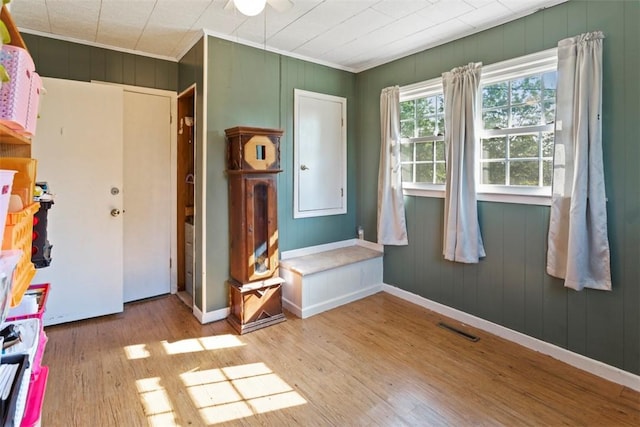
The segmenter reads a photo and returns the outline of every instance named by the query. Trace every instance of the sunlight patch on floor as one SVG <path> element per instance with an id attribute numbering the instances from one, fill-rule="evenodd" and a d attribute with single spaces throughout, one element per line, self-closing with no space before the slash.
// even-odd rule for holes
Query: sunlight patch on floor
<path id="1" fill-rule="evenodd" d="M 174 342 L 169 342 L 165 340 L 161 341 L 161 343 L 164 348 L 165 352 L 169 355 L 188 353 L 229 348 L 242 346 L 246 345 L 237 336 L 229 334 L 197 338 L 187 339 Z"/>
<path id="2" fill-rule="evenodd" d="M 268 412 L 305 404 L 306 400 L 295 391 L 263 363 L 253 363 L 244 365 L 199 371 L 191 371 L 180 375 L 194 403 L 199 410 L 205 423 L 212 424 L 248 417 L 260 413 Z"/>
<path id="3" fill-rule="evenodd" d="M 145 344 L 139 344 L 137 345 L 133 345 L 125 346 L 124 349 L 127 359 L 132 360 L 141 359 L 150 357 L 150 353 L 147 349 Z"/>
<path id="4" fill-rule="evenodd" d="M 137 380 L 136 385 L 146 415 L 151 426 L 162 426 L 175 425 L 174 411 L 169 397 L 165 389 L 161 384 L 161 378 L 156 377 Z"/>

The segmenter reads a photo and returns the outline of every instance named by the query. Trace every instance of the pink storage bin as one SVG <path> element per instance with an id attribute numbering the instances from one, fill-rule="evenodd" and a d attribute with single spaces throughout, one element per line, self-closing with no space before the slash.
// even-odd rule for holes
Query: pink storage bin
<path id="1" fill-rule="evenodd" d="M 3 82 L 0 92 L 0 122 L 7 127 L 15 130 L 22 131 L 26 129 L 29 106 L 29 100 L 31 91 L 32 79 L 35 72 L 35 66 L 28 52 L 24 49 L 15 46 L 7 45 L 3 45 L 0 54 L 0 63 L 4 66 L 10 77 L 10 82 Z"/>
<path id="2" fill-rule="evenodd" d="M 6 357 L 9 355 L 24 355 L 28 357 L 28 366 L 25 367 L 24 374 L 16 399 L 15 412 L 13 416 L 13 425 L 19 425 L 23 417 L 26 407 L 30 381 L 33 373 L 36 368 L 40 377 L 42 369 L 40 365 L 36 366 L 36 356 L 41 339 L 41 333 L 43 333 L 42 322 L 36 318 L 28 319 L 18 320 L 10 322 L 16 326 L 19 330 L 21 335 L 21 340 L 16 344 L 2 350 L 2 356 Z M 0 327 L 3 327 L 9 323 L 4 322 Z"/>
<path id="3" fill-rule="evenodd" d="M 24 131 L 27 135 L 31 136 L 35 135 L 38 116 L 39 100 L 42 87 L 42 81 L 37 72 L 33 72 L 31 81 L 26 123 Z"/>
<path id="4" fill-rule="evenodd" d="M 40 375 L 37 377 L 32 376 L 30 380 L 29 388 L 26 401 L 26 405 L 20 425 L 22 427 L 31 427 L 40 425 L 42 409 L 49 371 L 47 366 L 43 366 Z"/>
<path id="5" fill-rule="evenodd" d="M 25 297 L 30 296 L 35 296 L 37 303 L 37 311 L 31 312 L 23 308 L 24 298 L 22 303 L 16 307 L 10 309 L 7 315 L 6 321 L 12 321 L 33 318 L 38 318 L 42 321 L 43 315 L 46 309 L 46 304 L 50 288 L 50 283 L 45 283 L 43 284 L 33 284 L 29 286 L 24 295 Z"/>

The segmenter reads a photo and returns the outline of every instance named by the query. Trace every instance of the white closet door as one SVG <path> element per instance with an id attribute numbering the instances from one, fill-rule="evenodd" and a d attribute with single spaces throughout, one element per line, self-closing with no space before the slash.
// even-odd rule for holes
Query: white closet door
<path id="1" fill-rule="evenodd" d="M 37 270 L 33 283 L 51 283 L 51 289 L 44 318 L 45 324 L 50 325 L 119 312 L 123 311 L 123 216 L 115 214 L 123 208 L 123 161 L 123 90 L 118 87 L 66 80 L 43 78 L 46 94 L 41 97 L 39 118 L 32 148 L 32 156 L 38 160 L 37 181 L 47 181 L 51 190 L 55 195 L 55 203 L 49 212 L 48 227 L 48 239 L 53 244 L 51 266 Z"/>

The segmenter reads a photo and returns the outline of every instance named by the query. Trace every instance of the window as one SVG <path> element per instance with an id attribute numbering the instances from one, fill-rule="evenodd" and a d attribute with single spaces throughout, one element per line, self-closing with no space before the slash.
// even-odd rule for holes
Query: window
<path id="1" fill-rule="evenodd" d="M 550 198 L 553 166 L 553 159 L 557 56 L 555 48 L 538 53 L 483 67 L 480 85 L 481 95 L 478 107 L 480 113 L 479 132 L 480 141 L 477 154 L 478 190 L 480 200 L 519 201 L 526 203 L 549 203 L 539 199 L 540 195 Z M 403 183 L 409 194 L 420 194 L 411 191 L 422 189 L 444 191 L 445 174 L 444 119 L 444 110 L 441 78 L 401 88 L 400 98 L 401 124 L 401 156 Z M 518 195 L 525 196 L 518 200 L 513 199 Z"/>
<path id="2" fill-rule="evenodd" d="M 543 188 L 551 186 L 554 133 L 556 78 L 556 70 L 515 78 L 482 86 L 482 117 L 483 129 L 481 133 L 479 163 L 480 168 L 479 185 L 520 186 Z"/>
<path id="3" fill-rule="evenodd" d="M 402 96 L 400 104 L 401 145 L 401 153 L 402 175 L 404 183 L 434 184 L 445 184 L 444 110 L 444 102 L 441 83 L 434 78 L 431 90 L 423 90 L 412 96 Z"/>

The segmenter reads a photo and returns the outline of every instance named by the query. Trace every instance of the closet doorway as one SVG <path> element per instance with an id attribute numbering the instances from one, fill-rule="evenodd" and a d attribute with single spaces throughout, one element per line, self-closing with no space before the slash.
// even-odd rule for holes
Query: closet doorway
<path id="1" fill-rule="evenodd" d="M 177 292 L 180 299 L 189 307 L 193 307 L 195 246 L 195 213 L 194 209 L 195 195 L 195 181 L 196 173 L 195 169 L 196 121 L 195 101 L 196 97 L 196 88 L 194 84 L 178 96 L 177 183 L 177 219 L 176 223 L 177 231 Z"/>

